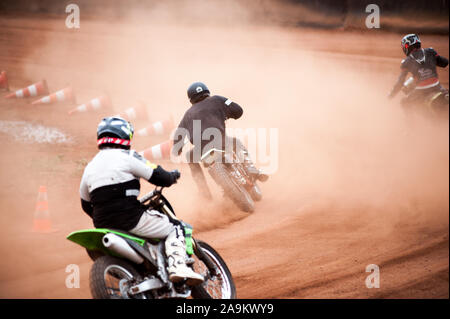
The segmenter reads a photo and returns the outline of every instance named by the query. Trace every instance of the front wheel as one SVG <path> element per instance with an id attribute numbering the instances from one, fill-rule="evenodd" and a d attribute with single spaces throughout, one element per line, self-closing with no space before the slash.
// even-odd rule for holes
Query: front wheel
<path id="1" fill-rule="evenodd" d="M 107 255 L 96 258 L 90 272 L 90 287 L 91 293 L 94 299 L 128 299 L 130 298 L 145 299 L 145 295 L 129 296 L 127 292 L 130 287 L 140 281 L 141 277 L 130 263 L 122 259 Z"/>
<path id="2" fill-rule="evenodd" d="M 250 213 L 254 211 L 254 202 L 252 198 L 246 190 L 242 186 L 237 184 L 229 174 L 223 164 L 219 163 L 215 163 L 215 164 L 209 167 L 209 172 L 211 176 L 217 184 L 221 186 L 225 193 L 225 195 L 229 196 L 233 201 L 242 211 Z"/>
<path id="3" fill-rule="evenodd" d="M 207 277 L 204 283 L 198 286 L 192 287 L 192 297 L 196 299 L 236 299 L 236 288 L 231 274 L 225 262 L 221 257 L 211 246 L 206 243 L 201 241 L 197 241 L 198 249 L 202 249 L 203 253 L 207 255 L 217 269 L 217 274 L 208 278 L 209 271 L 205 263 L 201 261 L 198 257 L 194 255 L 195 262 L 194 265 L 194 270 L 200 274 Z"/>

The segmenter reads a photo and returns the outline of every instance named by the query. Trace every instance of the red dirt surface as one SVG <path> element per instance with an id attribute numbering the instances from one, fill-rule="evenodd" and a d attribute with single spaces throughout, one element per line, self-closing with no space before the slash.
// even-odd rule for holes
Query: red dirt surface
<path id="1" fill-rule="evenodd" d="M 187 166 L 161 162 L 164 167 L 181 169 L 182 177 L 179 183 L 166 191 L 178 215 L 194 226 L 196 236 L 214 246 L 225 259 L 234 277 L 239 298 L 449 298 L 448 274 L 449 270 L 448 223 L 449 162 L 448 123 L 435 124 L 420 118 L 407 120 L 399 108 L 398 101 L 387 101 L 386 96 L 397 77 L 401 60 L 400 35 L 371 30 L 363 33 L 247 26 L 232 28 L 182 24 L 134 23 L 130 16 L 119 22 L 82 21 L 80 30 L 66 30 L 63 19 L 40 17 L 6 18 L 0 20 L 0 69 L 7 70 L 12 91 L 46 78 L 52 92 L 71 84 L 80 104 L 107 92 L 114 102 L 114 110 L 68 115 L 74 104 L 30 105 L 33 99 L 19 100 L 0 99 L 0 121 L 22 121 L 57 128 L 73 138 L 72 144 L 28 144 L 0 132 L 2 140 L 0 198 L 2 231 L 0 237 L 0 298 L 90 298 L 88 275 L 92 262 L 83 249 L 64 239 L 71 231 L 92 227 L 90 218 L 81 211 L 78 189 L 84 166 L 96 153 L 95 130 L 101 117 L 134 105 L 141 99 L 148 105 L 149 117 L 134 122 L 136 128 L 144 127 L 149 121 L 163 119 L 172 113 L 177 123 L 188 105 L 185 90 L 191 82 L 201 80 L 207 83 L 213 93 L 229 97 L 243 106 L 245 111 L 241 120 L 227 123 L 231 127 L 254 128 L 279 128 L 278 170 L 262 187 L 264 198 L 249 217 L 223 200 L 215 188 L 216 200 L 211 203 L 201 203 Z M 46 185 L 53 233 L 43 234 L 31 232 L 39 185 Z M 424 46 L 432 46 L 443 56 L 449 57 L 448 37 L 423 35 Z M 66 267 L 72 263 L 80 266 L 80 288 L 66 288 Z M 380 288 L 367 289 L 365 283 L 369 263 L 380 266 Z M 155 138 L 135 138 L 134 148 L 139 150 L 164 140 Z M 439 70 L 442 83 L 448 88 L 448 71 Z M 150 190 L 152 185 L 143 185 L 144 192 Z"/>

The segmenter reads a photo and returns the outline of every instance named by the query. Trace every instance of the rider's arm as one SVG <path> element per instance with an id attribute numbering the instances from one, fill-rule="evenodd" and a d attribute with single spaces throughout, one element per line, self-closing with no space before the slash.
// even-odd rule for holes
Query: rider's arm
<path id="1" fill-rule="evenodd" d="M 401 89 L 408 73 L 408 71 L 405 66 L 403 61 L 402 60 L 401 71 L 401 72 L 396 83 L 393 88 L 389 94 L 390 99 L 391 98 L 395 96 Z"/>
<path id="2" fill-rule="evenodd" d="M 436 65 L 443 68 L 447 67 L 449 63 L 448 59 L 445 58 L 441 56 L 437 55 L 436 58 Z"/>
<path id="3" fill-rule="evenodd" d="M 448 59 L 439 55 L 433 48 L 428 48 L 427 51 L 431 52 L 434 56 L 436 60 L 436 65 L 440 67 L 445 68 L 449 63 Z"/>
<path id="4" fill-rule="evenodd" d="M 449 63 L 448 59 L 439 55 L 436 52 L 436 65 L 443 68 L 447 67 Z"/>
<path id="5" fill-rule="evenodd" d="M 160 165 L 156 165 L 147 160 L 143 157 L 134 151 L 130 151 L 130 170 L 133 175 L 138 178 L 143 178 L 153 184 L 157 186 L 169 187 L 176 182 L 178 177 L 176 173 L 167 171 L 163 169 Z"/>
<path id="6" fill-rule="evenodd" d="M 243 110 L 241 106 L 230 99 L 218 96 L 222 101 L 223 99 L 223 106 L 227 119 L 230 118 L 237 119 L 241 117 L 243 113 Z"/>

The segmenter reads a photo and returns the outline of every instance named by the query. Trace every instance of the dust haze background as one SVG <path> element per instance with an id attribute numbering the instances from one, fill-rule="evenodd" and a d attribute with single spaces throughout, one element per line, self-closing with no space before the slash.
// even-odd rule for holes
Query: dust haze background
<path id="1" fill-rule="evenodd" d="M 240 220 L 246 228 L 235 227 L 233 236 L 218 232 L 216 238 L 245 238 L 248 229 L 258 234 L 273 229 L 280 233 L 291 225 L 304 226 L 297 221 L 306 213 L 324 215 L 325 226 L 334 224 L 326 216 L 329 210 L 336 223 L 353 219 L 367 226 L 367 232 L 381 234 L 395 241 L 397 230 L 420 224 L 414 232 L 421 239 L 423 229 L 448 231 L 449 154 L 448 123 L 438 125 L 420 117 L 410 120 L 406 119 L 396 100 L 388 101 L 386 97 L 398 74 L 401 58 L 400 35 L 376 30 L 345 31 L 346 42 L 338 41 L 344 30 L 302 29 L 274 18 L 266 21 L 260 7 L 237 1 L 171 1 L 152 3 L 151 9 L 144 11 L 132 6 L 117 12 L 101 6 L 84 20 L 81 6 L 81 27 L 78 31 L 65 29 L 62 18 L 56 19 L 51 15 L 2 15 L 3 22 L 28 30 L 29 36 L 17 40 L 21 48 L 25 63 L 18 65 L 10 58 L 11 69 L 21 75 L 10 82 L 18 88 L 45 77 L 53 90 L 69 84 L 76 89 L 78 104 L 105 92 L 112 97 L 116 111 L 136 104 L 139 99 L 145 101 L 150 117 L 136 121 L 135 128 L 140 128 L 150 121 L 165 118 L 171 113 L 177 123 L 189 105 L 186 96 L 187 85 L 195 81 L 205 81 L 212 93 L 229 97 L 244 107 L 244 116 L 238 120 L 226 122 L 231 128 L 279 128 L 278 170 L 262 188 L 264 197 L 252 217 L 240 212 L 220 197 L 220 190 L 208 180 L 219 199 L 213 203 L 201 203 L 188 169 L 183 165 L 181 182 L 165 191 L 180 216 L 206 235 Z M 95 127 L 100 118 L 90 118 L 79 122 L 76 129 L 92 139 L 84 139 L 80 145 L 90 154 L 95 155 Z M 433 35 L 422 35 L 424 46 L 432 46 L 448 58 L 448 44 Z M 66 217 L 81 216 L 77 185 L 74 181 L 68 201 L 74 205 Z M 134 138 L 134 148 L 139 149 L 156 144 L 156 140 Z M 287 11 L 280 3 L 266 1 L 264 8 L 274 8 Z M 441 82 L 448 86 L 448 68 L 441 72 Z M 79 223 L 90 227 L 90 221 L 84 217 Z M 6 48 L 3 55 L 11 57 L 15 55 Z M 175 168 L 171 163 L 161 163 L 164 167 Z M 150 185 L 143 185 L 144 190 L 152 189 Z M 62 119 L 57 125 L 65 126 Z"/>

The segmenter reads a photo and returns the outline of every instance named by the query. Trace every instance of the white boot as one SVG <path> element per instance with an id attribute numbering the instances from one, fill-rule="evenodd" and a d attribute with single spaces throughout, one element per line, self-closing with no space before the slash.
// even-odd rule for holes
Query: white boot
<path id="1" fill-rule="evenodd" d="M 192 286 L 196 285 L 201 284 L 204 280 L 203 276 L 194 272 L 191 268 L 186 265 L 187 256 L 186 251 L 185 240 L 181 230 L 178 226 L 171 232 L 166 239 L 165 243 L 166 253 L 168 260 L 168 267 L 169 279 L 173 282 L 179 282 L 187 278 L 187 284 Z"/>

